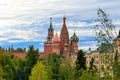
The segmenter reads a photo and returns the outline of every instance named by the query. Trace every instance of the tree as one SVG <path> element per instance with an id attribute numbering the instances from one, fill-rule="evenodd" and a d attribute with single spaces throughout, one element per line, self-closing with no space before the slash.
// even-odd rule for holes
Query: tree
<path id="1" fill-rule="evenodd" d="M 98 23 L 98 24 L 93 27 L 94 31 L 96 35 L 95 40 L 96 38 L 98 49 L 98 51 L 101 53 L 108 53 L 103 55 L 105 56 L 104 57 L 100 59 L 103 61 L 108 63 L 105 64 L 105 70 L 103 67 L 104 72 L 103 70 L 104 75 L 107 79 L 110 78 L 111 78 L 111 76 L 107 74 L 112 73 L 113 73 L 113 61 L 114 61 L 113 57 L 110 56 L 111 55 L 113 56 L 113 54 L 110 54 L 114 52 L 114 46 L 113 41 L 115 38 L 114 34 L 115 35 L 116 35 L 115 28 L 116 27 L 112 24 L 112 20 L 109 19 L 109 15 L 106 14 L 105 11 L 99 8 L 97 11 L 98 18 L 94 21 Z"/>
<path id="2" fill-rule="evenodd" d="M 30 46 L 26 56 L 24 60 L 21 59 L 10 54 L 12 53 L 8 52 L 7 52 L 2 49 L 1 47 L 0 50 L 0 64 L 2 65 L 2 69 L 4 73 L 3 76 L 6 80 L 26 80 L 30 79 L 28 78 L 31 72 L 32 67 L 36 64 L 39 56 L 38 55 L 38 51 L 39 53 L 38 49 L 34 49 L 34 46 Z"/>
<path id="3" fill-rule="evenodd" d="M 60 68 L 61 80 L 74 80 L 74 76 L 72 75 L 74 75 L 74 71 L 73 66 L 72 66 L 70 61 L 66 59 L 63 59 L 60 65 Z"/>
<path id="4" fill-rule="evenodd" d="M 37 62 L 39 58 L 39 54 L 38 56 L 39 50 L 37 48 L 36 50 L 32 44 L 30 47 L 29 45 L 29 48 L 27 52 L 27 54 L 25 58 L 25 65 L 24 69 L 25 73 L 25 80 L 29 80 L 28 79 L 31 73 L 31 70 L 33 67 Z"/>
<path id="5" fill-rule="evenodd" d="M 29 80 L 50 80 L 48 78 L 48 74 L 46 68 L 46 66 L 41 62 L 37 62 L 37 63 L 32 69 L 31 76 L 30 74 Z"/>
<path id="6" fill-rule="evenodd" d="M 58 80 L 60 77 L 60 56 L 55 53 L 50 53 L 52 54 L 48 55 L 46 63 L 48 74 L 49 79 L 54 80 Z"/>
<path id="7" fill-rule="evenodd" d="M 16 57 L 15 57 L 12 55 L 3 55 L 1 59 L 0 60 L 1 65 L 2 63 L 3 74 L 4 72 L 3 77 L 7 80 L 22 80 L 20 79 L 19 79 L 17 74 L 22 75 L 19 73 L 17 73 L 17 70 L 20 64 L 19 63 L 20 59 Z"/>
<path id="8" fill-rule="evenodd" d="M 84 70 L 80 70 L 82 71 L 82 76 L 79 77 L 79 80 L 100 80 L 98 75 L 92 70 L 88 71 Z"/>
<path id="9" fill-rule="evenodd" d="M 7 80 L 3 78 L 3 73 L 4 75 L 2 67 L 0 64 L 0 80 Z"/>
<path id="10" fill-rule="evenodd" d="M 119 80 L 120 78 L 120 73 L 119 75 L 120 67 L 120 66 L 118 58 L 119 54 L 118 56 L 118 49 L 115 54 L 113 65 L 113 80 Z"/>
<path id="11" fill-rule="evenodd" d="M 84 69 L 85 71 L 86 67 L 86 58 L 84 56 L 84 52 L 82 50 L 78 50 L 80 51 L 77 53 L 77 58 L 75 64 L 75 77 L 76 79 L 80 76 L 82 75 L 81 70 L 82 69 Z"/>
<path id="12" fill-rule="evenodd" d="M 96 39 L 98 47 L 98 50 L 102 53 L 104 53 L 109 52 L 114 50 L 113 42 L 114 36 L 114 34 L 116 34 L 115 30 L 115 26 L 112 24 L 112 20 L 109 19 L 109 17 L 105 12 L 104 10 L 103 12 L 103 10 L 99 8 L 97 11 L 98 18 L 94 21 L 98 23 L 99 24 L 96 24 L 93 28 L 96 35 L 95 39 Z"/>
<path id="13" fill-rule="evenodd" d="M 77 71 L 78 70 L 82 69 L 86 69 L 86 58 L 84 56 L 84 52 L 82 50 L 78 50 L 80 51 L 77 53 L 76 66 Z"/>
<path id="14" fill-rule="evenodd" d="M 94 58 L 92 56 L 90 63 L 90 69 L 93 69 L 94 65 Z"/>
<path id="15" fill-rule="evenodd" d="M 14 51 L 20 52 L 24 52 L 24 49 L 20 48 L 18 48 Z"/>

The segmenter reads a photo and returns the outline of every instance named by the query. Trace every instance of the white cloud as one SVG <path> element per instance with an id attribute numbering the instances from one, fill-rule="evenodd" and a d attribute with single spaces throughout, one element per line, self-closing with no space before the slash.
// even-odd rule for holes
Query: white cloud
<path id="1" fill-rule="evenodd" d="M 100 7 L 106 10 L 106 12 L 110 14 L 111 18 L 111 19 L 115 20 L 112 22 L 116 25 L 119 25 L 120 23 L 119 16 L 120 18 L 120 9 L 119 11 L 120 4 L 119 6 L 120 2 L 119 0 L 113 1 L 105 0 L 82 0 L 84 1 L 78 0 L 71 0 L 67 1 L 63 0 L 0 0 L 0 41 L 10 41 L 11 38 L 18 38 L 18 40 L 11 40 L 11 42 L 18 41 L 43 41 L 46 39 L 47 33 L 46 25 L 48 25 L 49 27 L 48 21 L 50 16 L 51 16 L 56 19 L 55 23 L 58 19 L 64 15 L 64 13 L 68 16 L 67 20 L 67 25 L 69 29 L 69 33 L 71 37 L 74 31 L 75 30 L 71 27 L 79 27 L 77 28 L 76 29 L 76 33 L 79 37 L 80 38 L 84 36 L 94 36 L 92 30 L 86 29 L 84 28 L 87 27 L 92 26 L 96 24 L 95 22 L 90 22 L 86 20 L 94 20 L 96 17 L 97 8 Z M 60 33 L 58 29 L 61 29 L 61 25 L 62 25 L 61 21 L 52 25 L 58 26 L 54 28 L 57 29 L 58 33 Z M 38 25 L 31 26 L 34 24 L 40 24 Z M 45 28 L 44 26 L 45 24 Z M 27 26 L 24 26 L 25 25 Z"/>

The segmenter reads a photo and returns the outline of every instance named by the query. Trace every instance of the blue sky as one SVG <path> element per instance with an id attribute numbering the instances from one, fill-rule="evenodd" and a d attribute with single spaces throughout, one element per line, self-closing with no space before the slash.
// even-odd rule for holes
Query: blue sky
<path id="1" fill-rule="evenodd" d="M 110 19 L 112 19 L 113 23 L 117 28 L 116 27 L 117 32 L 119 30 L 120 20 L 120 9 L 119 11 L 120 5 L 120 0 L 0 0 L 0 46 L 7 48 L 12 45 L 13 45 L 14 48 L 20 47 L 23 48 L 28 48 L 29 45 L 33 44 L 35 47 L 40 49 L 40 51 L 43 51 L 43 44 L 46 39 L 47 35 L 47 30 L 49 26 L 49 18 L 52 17 L 53 19 L 53 25 L 55 32 L 61 33 L 60 32 L 62 25 L 62 18 L 64 14 L 67 16 L 67 25 L 69 32 L 70 37 L 71 37 L 75 28 L 77 34 L 79 38 L 79 49 L 89 50 L 87 49 L 90 47 L 93 49 L 91 50 L 95 50 L 96 46 L 96 42 L 94 40 L 94 34 L 91 28 L 93 26 L 96 24 L 94 21 L 97 17 L 96 12 L 97 14 L 97 8 L 99 7 L 105 10 L 109 15 Z"/>

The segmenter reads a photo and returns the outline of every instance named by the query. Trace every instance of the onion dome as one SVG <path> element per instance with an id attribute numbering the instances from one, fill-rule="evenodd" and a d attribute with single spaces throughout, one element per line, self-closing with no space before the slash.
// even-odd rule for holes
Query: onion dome
<path id="1" fill-rule="evenodd" d="M 58 37 L 57 32 L 54 38 L 53 37 L 53 42 L 60 42 L 62 40 Z"/>
<path id="2" fill-rule="evenodd" d="M 120 38 L 120 31 L 119 29 L 119 33 L 117 37 L 118 38 Z"/>
<path id="3" fill-rule="evenodd" d="M 71 36 L 71 41 L 78 42 L 79 40 L 79 39 L 76 34 L 75 31 L 72 37 Z"/>
<path id="4" fill-rule="evenodd" d="M 48 30 L 53 30 L 52 21 L 52 17 L 50 17 L 50 26 Z"/>

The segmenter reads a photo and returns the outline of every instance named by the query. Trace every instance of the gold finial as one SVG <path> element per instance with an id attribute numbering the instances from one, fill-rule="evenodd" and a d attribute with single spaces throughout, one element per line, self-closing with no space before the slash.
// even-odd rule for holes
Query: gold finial
<path id="1" fill-rule="evenodd" d="M 66 16 L 64 11 L 64 15 L 63 18 L 66 19 Z"/>

